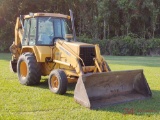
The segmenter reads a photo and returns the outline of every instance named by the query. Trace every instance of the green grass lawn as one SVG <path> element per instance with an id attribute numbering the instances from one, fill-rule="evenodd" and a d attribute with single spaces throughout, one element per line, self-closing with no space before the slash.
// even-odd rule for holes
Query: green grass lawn
<path id="1" fill-rule="evenodd" d="M 73 97 L 74 85 L 69 85 L 68 91 L 67 91 L 66 95 L 56 95 L 50 92 L 47 82 L 46 77 L 42 77 L 40 85 L 34 87 L 21 85 L 18 80 L 17 74 L 11 73 L 9 69 L 9 61 L 11 57 L 10 54 L 6 54 L 0 53 L 0 120 L 29 120 L 33 119 L 38 120 L 42 119 L 43 120 L 50 120 L 59 119 L 63 120 L 65 119 L 72 120 L 70 119 L 83 120 L 90 120 L 88 119 L 95 120 L 124 119 L 129 120 L 127 119 L 135 120 L 139 119 L 140 120 L 144 119 L 145 120 L 150 120 L 160 119 L 160 61 L 160 57 L 132 57 L 108 56 L 104 56 L 110 66 L 112 71 L 119 70 L 139 69 L 143 69 L 147 80 L 152 91 L 153 97 L 149 99 L 141 101 L 136 101 L 109 107 L 102 109 L 94 110 L 90 110 L 80 105 L 75 102 Z"/>

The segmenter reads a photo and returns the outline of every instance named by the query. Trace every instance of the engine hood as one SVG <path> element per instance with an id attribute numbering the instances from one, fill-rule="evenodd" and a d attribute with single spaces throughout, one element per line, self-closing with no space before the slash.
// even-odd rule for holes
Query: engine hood
<path id="1" fill-rule="evenodd" d="M 72 41 L 74 42 L 64 42 L 65 44 L 73 46 L 87 46 L 85 47 L 89 46 L 88 47 L 92 46 L 93 47 L 95 45 L 86 43 L 80 42 L 76 42 Z"/>
<path id="2" fill-rule="evenodd" d="M 83 47 L 93 47 L 91 48 L 95 47 L 95 45 L 81 42 L 71 42 L 63 41 L 59 40 L 58 42 L 66 49 L 70 52 L 72 53 L 73 52 L 77 54 L 78 56 L 80 52 L 80 48 Z"/>

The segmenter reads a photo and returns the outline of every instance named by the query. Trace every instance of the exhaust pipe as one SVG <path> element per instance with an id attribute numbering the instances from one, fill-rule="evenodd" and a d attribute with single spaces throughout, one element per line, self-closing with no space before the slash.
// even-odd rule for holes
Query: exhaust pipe
<path id="1" fill-rule="evenodd" d="M 69 10 L 71 19 L 73 34 L 73 38 L 75 42 L 76 40 L 76 33 L 74 23 L 74 19 L 72 10 L 71 9 Z"/>

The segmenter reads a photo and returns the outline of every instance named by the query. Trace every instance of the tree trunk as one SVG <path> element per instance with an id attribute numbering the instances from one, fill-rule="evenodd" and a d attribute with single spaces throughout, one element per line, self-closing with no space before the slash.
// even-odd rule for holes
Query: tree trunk
<path id="1" fill-rule="evenodd" d="M 153 28 L 152 34 L 152 38 L 155 38 L 155 23 L 153 21 L 153 26 L 152 30 Z"/>
<path id="2" fill-rule="evenodd" d="M 109 40 L 110 34 L 110 25 L 108 23 L 108 27 L 107 34 L 108 32 L 107 37 Z"/>
<path id="3" fill-rule="evenodd" d="M 96 23 L 95 35 L 95 40 L 99 39 L 98 38 L 98 37 L 99 31 L 98 33 L 99 29 L 98 31 L 98 25 Z"/>
<path id="4" fill-rule="evenodd" d="M 80 14 L 80 19 L 79 32 L 79 37 L 81 35 L 82 27 L 82 19 Z"/>
<path id="5" fill-rule="evenodd" d="M 128 31 L 129 29 L 127 25 L 127 37 L 129 32 Z"/>
<path id="6" fill-rule="evenodd" d="M 153 29 L 152 38 L 156 37 L 155 36 L 154 30 Z"/>
<path id="7" fill-rule="evenodd" d="M 130 22 L 130 17 L 128 13 L 127 16 L 127 26 L 126 31 L 127 29 L 126 33 L 127 31 L 127 37 L 129 34 Z"/>
<path id="8" fill-rule="evenodd" d="M 145 38 L 146 32 L 146 27 L 144 22 L 144 29 L 143 38 Z"/>
<path id="9" fill-rule="evenodd" d="M 103 30 L 104 36 L 103 34 L 103 39 L 106 39 L 106 19 L 104 17 L 104 26 Z"/>

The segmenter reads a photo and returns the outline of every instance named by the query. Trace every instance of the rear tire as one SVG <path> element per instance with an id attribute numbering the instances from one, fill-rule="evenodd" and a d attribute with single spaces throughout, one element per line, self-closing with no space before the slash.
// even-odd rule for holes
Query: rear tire
<path id="1" fill-rule="evenodd" d="M 19 80 L 21 84 L 26 85 L 35 85 L 39 83 L 41 78 L 41 73 L 39 64 L 37 62 L 35 57 L 33 53 L 30 53 L 29 52 L 22 54 L 19 58 L 19 59 L 17 63 L 17 71 Z"/>
<path id="2" fill-rule="evenodd" d="M 62 70 L 54 70 L 50 73 L 48 81 L 49 88 L 51 91 L 52 92 L 57 94 L 61 94 L 61 95 L 65 94 L 67 90 L 68 82 L 67 77 L 64 71 Z"/>

